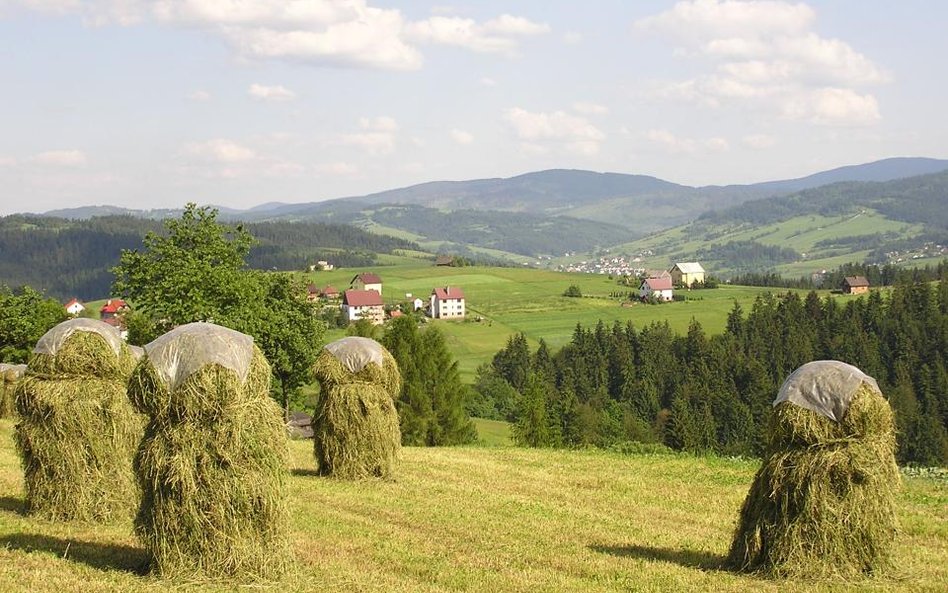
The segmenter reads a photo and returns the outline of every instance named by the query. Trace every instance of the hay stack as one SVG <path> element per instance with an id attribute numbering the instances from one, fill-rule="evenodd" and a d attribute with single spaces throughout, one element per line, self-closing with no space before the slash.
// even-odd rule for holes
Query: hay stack
<path id="1" fill-rule="evenodd" d="M 142 435 L 143 421 L 134 411 L 127 399 L 125 385 L 134 360 L 115 328 L 95 319 L 72 319 L 57 325 L 38 341 L 24 377 L 16 387 L 16 406 L 19 417 L 15 436 L 25 473 L 26 505 L 29 511 L 51 519 L 99 521 L 132 517 L 137 501 L 137 490 L 132 470 L 132 458 Z"/>
<path id="2" fill-rule="evenodd" d="M 152 570 L 163 576 L 198 578 L 238 577 L 251 579 L 276 577 L 284 571 L 288 558 L 288 518 L 286 502 L 287 440 L 279 408 L 270 397 L 270 366 L 251 337 L 210 323 L 192 323 L 175 329 L 144 347 L 146 352 L 129 381 L 129 396 L 135 406 L 150 418 L 134 464 L 143 495 L 135 525 L 137 534 L 152 556 Z"/>
<path id="3" fill-rule="evenodd" d="M 894 456 L 896 443 L 892 410 L 873 379 L 855 367 L 836 361 L 814 361 L 799 368 L 785 381 L 774 404 L 767 455 L 745 500 L 727 561 L 734 569 L 766 572 L 777 576 L 850 577 L 885 569 L 889 562 L 891 545 L 897 530 L 894 501 L 901 481 Z"/>
<path id="4" fill-rule="evenodd" d="M 16 382 L 23 377 L 27 366 L 23 364 L 16 364 L 0 363 L 0 418 L 7 418 L 13 416 L 14 410 L 14 390 Z"/>
<path id="5" fill-rule="evenodd" d="M 322 475 L 351 479 L 370 477 L 391 478 L 400 445 L 399 419 L 394 402 L 400 390 L 401 381 L 397 363 L 382 345 L 371 339 L 359 337 L 347 337 L 329 344 L 322 351 L 315 362 L 315 374 L 321 388 L 321 395 L 313 417 L 314 447 L 317 470 Z"/>

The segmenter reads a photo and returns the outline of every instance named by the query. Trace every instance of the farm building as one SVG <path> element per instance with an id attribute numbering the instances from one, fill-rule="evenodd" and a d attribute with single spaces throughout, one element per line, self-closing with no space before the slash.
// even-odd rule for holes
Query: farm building
<path id="1" fill-rule="evenodd" d="M 465 315 L 465 297 L 462 290 L 458 287 L 448 287 L 437 287 L 432 291 L 430 299 L 430 313 L 433 318 L 463 318 Z"/>
<path id="2" fill-rule="evenodd" d="M 669 271 L 674 285 L 690 287 L 696 282 L 703 283 L 705 279 L 705 271 L 699 263 L 695 262 L 685 262 L 683 263 L 676 263 Z"/>
<path id="3" fill-rule="evenodd" d="M 123 299 L 109 299 L 102 307 L 100 310 L 100 316 L 103 321 L 113 318 L 119 317 L 123 313 L 129 310 L 128 304 Z"/>
<path id="4" fill-rule="evenodd" d="M 321 290 L 314 284 L 311 283 L 306 286 L 307 292 L 307 301 L 316 301 L 321 295 Z"/>
<path id="5" fill-rule="evenodd" d="M 842 285 L 842 289 L 845 294 L 863 294 L 868 292 L 870 285 L 867 279 L 863 276 L 855 276 L 851 277 L 845 277 Z"/>
<path id="6" fill-rule="evenodd" d="M 647 278 L 642 281 L 639 290 L 639 298 L 644 299 L 652 297 L 662 301 L 671 301 L 673 298 L 673 287 L 671 278 L 667 277 L 663 278 Z"/>
<path id="7" fill-rule="evenodd" d="M 66 311 L 69 315 L 76 316 L 80 314 L 85 310 L 85 306 L 81 302 L 74 298 L 69 301 L 70 302 L 65 303 L 64 307 Z"/>
<path id="8" fill-rule="evenodd" d="M 360 319 L 365 319 L 369 320 L 376 325 L 383 323 L 385 316 L 381 294 L 374 290 L 361 290 L 351 289 L 345 291 L 343 298 L 342 307 L 349 321 L 356 321 Z"/>
<path id="9" fill-rule="evenodd" d="M 382 280 L 377 274 L 371 273 L 361 273 L 355 276 L 354 276 L 350 283 L 350 289 L 361 290 L 373 290 L 382 295 Z"/>
<path id="10" fill-rule="evenodd" d="M 415 298 L 412 302 L 413 311 L 418 311 L 424 309 L 425 305 L 425 301 L 419 298 Z"/>
<path id="11" fill-rule="evenodd" d="M 321 292 L 322 296 L 328 299 L 339 299 L 340 295 L 339 291 L 331 285 L 327 285 Z"/>
<path id="12" fill-rule="evenodd" d="M 315 301 L 320 298 L 327 299 L 334 299 L 339 298 L 339 291 L 329 284 L 325 288 L 320 288 L 310 283 L 307 287 L 307 299 L 310 301 Z"/>
<path id="13" fill-rule="evenodd" d="M 435 266 L 452 266 L 454 262 L 454 257 L 449 255 L 438 255 L 435 260 Z"/>

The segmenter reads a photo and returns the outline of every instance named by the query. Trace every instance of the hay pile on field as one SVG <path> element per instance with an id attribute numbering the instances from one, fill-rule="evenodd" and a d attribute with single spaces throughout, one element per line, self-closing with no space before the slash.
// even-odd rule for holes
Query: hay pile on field
<path id="1" fill-rule="evenodd" d="M 146 352 L 129 381 L 129 396 L 135 406 L 150 418 L 134 464 L 143 496 L 135 525 L 137 534 L 152 556 L 152 570 L 163 576 L 195 578 L 239 577 L 248 579 L 275 578 L 284 571 L 288 558 L 288 521 L 286 501 L 287 439 L 279 408 L 270 397 L 270 366 L 250 336 L 209 323 L 193 323 L 176 328 L 144 347 Z"/>
<path id="2" fill-rule="evenodd" d="M 135 362 L 116 329 L 100 321 L 88 319 L 72 319 L 57 325 L 38 340 L 24 377 L 17 383 L 16 406 L 19 419 L 15 429 L 15 439 L 25 473 L 26 505 L 29 511 L 51 519 L 99 521 L 131 517 L 137 502 L 137 490 L 132 470 L 132 459 L 142 434 L 143 423 L 128 401 L 124 385 Z"/>
<path id="3" fill-rule="evenodd" d="M 892 410 L 874 380 L 855 367 L 836 361 L 815 361 L 801 367 L 788 377 L 775 401 L 766 458 L 743 505 L 727 562 L 734 568 L 783 576 L 825 577 L 830 576 L 851 577 L 884 569 L 889 563 L 891 547 L 896 533 L 895 498 L 901 482 L 894 456 L 896 443 Z"/>
<path id="4" fill-rule="evenodd" d="M 374 477 L 388 478 L 392 477 L 401 439 L 398 414 L 394 403 L 400 390 L 401 380 L 397 363 L 388 351 L 376 341 L 360 337 L 347 337 L 329 344 L 322 350 L 315 363 L 315 374 L 321 388 L 321 395 L 313 417 L 314 448 L 317 470 L 322 475 L 351 479 Z"/>
<path id="5" fill-rule="evenodd" d="M 12 416 L 15 408 L 14 403 L 14 390 L 16 382 L 23 377 L 26 369 L 26 364 L 16 364 L 0 363 L 0 418 L 7 418 Z"/>

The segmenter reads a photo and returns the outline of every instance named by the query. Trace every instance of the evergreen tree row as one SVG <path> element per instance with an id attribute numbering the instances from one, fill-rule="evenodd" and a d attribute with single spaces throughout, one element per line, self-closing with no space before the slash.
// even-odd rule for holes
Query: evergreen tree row
<path id="1" fill-rule="evenodd" d="M 761 454 L 773 399 L 786 376 L 807 361 L 832 358 L 855 365 L 876 378 L 895 410 L 899 433 L 899 460 L 905 464 L 948 465 L 948 279 L 936 283 L 914 282 L 898 285 L 885 296 L 876 291 L 842 305 L 831 297 L 793 293 L 759 296 L 748 313 L 735 303 L 723 334 L 708 337 L 699 323 L 693 320 L 686 335 L 675 335 L 666 322 L 655 322 L 639 330 L 631 324 L 584 328 L 578 324 L 569 343 L 553 355 L 542 341 L 533 353 L 524 334 L 513 335 L 491 363 L 478 369 L 472 413 L 515 422 L 515 439 L 528 446 L 610 446 L 624 441 L 661 442 L 677 450 L 742 455 Z"/>

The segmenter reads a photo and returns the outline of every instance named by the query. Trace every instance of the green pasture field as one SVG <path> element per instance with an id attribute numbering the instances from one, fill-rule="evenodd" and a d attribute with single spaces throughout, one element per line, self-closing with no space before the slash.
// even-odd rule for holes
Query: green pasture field
<path id="1" fill-rule="evenodd" d="M 477 442 L 481 445 L 494 447 L 499 446 L 513 446 L 511 430 L 511 424 L 507 422 L 501 421 L 478 418 L 472 418 L 477 432 Z"/>
<path id="2" fill-rule="evenodd" d="M 383 282 L 383 300 L 392 304 L 405 300 L 406 293 L 427 300 L 434 286 L 460 286 L 466 295 L 467 319 L 463 321 L 431 321 L 445 332 L 449 347 L 459 363 L 462 379 L 471 383 L 477 366 L 490 360 L 512 334 L 523 332 L 534 346 L 542 337 L 554 351 L 569 341 L 578 322 L 589 328 L 601 320 L 610 327 L 616 320 L 623 324 L 631 320 L 638 329 L 654 321 L 668 321 L 674 332 L 685 333 L 692 319 L 697 320 L 710 335 L 724 330 L 727 316 L 736 300 L 747 312 L 758 295 L 782 290 L 768 288 L 722 285 L 719 289 L 683 291 L 688 300 L 657 305 L 637 303 L 623 307 L 619 299 L 610 297 L 614 291 L 637 291 L 638 286 L 622 286 L 605 275 L 565 273 L 527 268 L 468 267 L 460 268 L 433 266 L 431 261 L 389 256 L 392 265 L 363 270 L 378 273 Z M 305 275 L 307 280 L 319 286 L 330 284 L 342 291 L 359 270 L 335 270 Z M 584 298 L 569 298 L 561 295 L 572 283 L 580 287 Z M 333 338 L 343 335 L 339 332 L 326 337 Z"/>
<path id="3" fill-rule="evenodd" d="M 897 506 L 902 532 L 893 543 L 896 569 L 888 574 L 851 581 L 776 580 L 730 572 L 721 567 L 738 514 L 757 467 L 757 461 L 678 455 L 628 455 L 596 450 L 534 450 L 506 447 L 404 448 L 395 481 L 342 481 L 317 477 L 313 471 L 310 442 L 291 442 L 291 475 L 288 481 L 293 565 L 284 578 L 276 583 L 168 582 L 144 574 L 147 557 L 128 522 L 104 526 L 43 521 L 24 516 L 21 471 L 12 447 L 10 420 L 0 420 L 0 593 L 82 593 L 160 591 L 214 593 L 227 591 L 440 593 L 445 592 L 753 592 L 943 592 L 948 581 L 948 487 L 932 478 L 907 478 Z"/>

